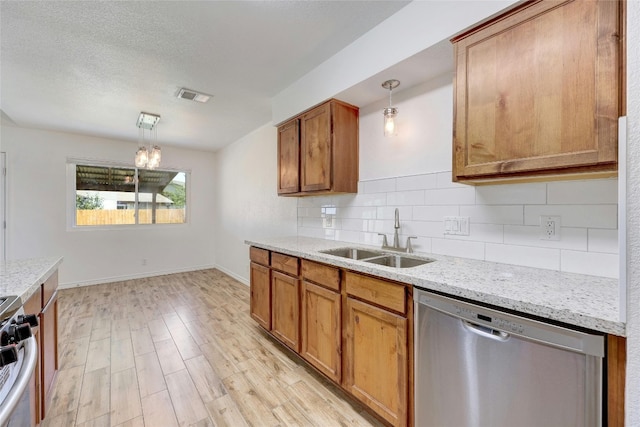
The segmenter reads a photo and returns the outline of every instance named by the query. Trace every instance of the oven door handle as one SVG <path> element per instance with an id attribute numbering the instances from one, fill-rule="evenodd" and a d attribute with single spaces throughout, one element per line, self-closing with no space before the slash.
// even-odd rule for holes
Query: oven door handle
<path id="1" fill-rule="evenodd" d="M 17 376 L 16 381 L 5 399 L 0 406 L 0 426 L 4 426 L 8 421 L 14 410 L 18 405 L 23 394 L 28 387 L 37 362 L 37 344 L 33 336 L 23 341 L 24 354 L 23 362 L 20 371 Z"/>

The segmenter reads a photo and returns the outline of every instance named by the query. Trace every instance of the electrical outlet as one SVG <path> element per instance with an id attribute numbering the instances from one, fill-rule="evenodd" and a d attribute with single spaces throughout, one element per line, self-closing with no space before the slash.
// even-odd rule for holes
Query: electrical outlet
<path id="1" fill-rule="evenodd" d="M 545 240 L 560 240 L 560 216 L 540 216 L 540 239 Z"/>

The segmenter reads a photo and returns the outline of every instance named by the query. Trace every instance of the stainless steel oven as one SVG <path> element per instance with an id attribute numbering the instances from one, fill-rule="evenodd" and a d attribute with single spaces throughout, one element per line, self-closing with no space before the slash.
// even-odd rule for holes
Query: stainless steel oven
<path id="1" fill-rule="evenodd" d="M 31 333 L 31 326 L 37 326 L 37 318 L 33 315 L 25 315 L 20 298 L 14 296 L 0 298 L 0 417 L 0 427 L 25 427 L 34 425 L 33 404 L 35 396 L 31 396 L 30 386 L 34 373 L 37 360 L 37 344 Z"/>

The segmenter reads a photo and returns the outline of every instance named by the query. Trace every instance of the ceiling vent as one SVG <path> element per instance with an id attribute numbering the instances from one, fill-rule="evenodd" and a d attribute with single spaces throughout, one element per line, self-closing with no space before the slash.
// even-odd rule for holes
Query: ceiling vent
<path id="1" fill-rule="evenodd" d="M 181 88 L 176 96 L 179 98 L 190 100 L 202 103 L 206 103 L 211 97 L 211 96 L 191 90 L 185 88 Z"/>

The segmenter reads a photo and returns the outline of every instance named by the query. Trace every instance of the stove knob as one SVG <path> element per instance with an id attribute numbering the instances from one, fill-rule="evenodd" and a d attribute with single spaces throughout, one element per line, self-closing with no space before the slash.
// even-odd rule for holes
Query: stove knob
<path id="1" fill-rule="evenodd" d="M 26 314 L 24 315 L 19 315 L 17 321 L 17 323 L 21 324 L 23 323 L 27 323 L 32 327 L 37 327 L 38 325 L 38 320 L 37 315 L 31 314 Z"/>
<path id="2" fill-rule="evenodd" d="M 0 368 L 8 364 L 16 362 L 18 358 L 18 352 L 14 344 L 9 346 L 1 347 L 0 350 Z"/>
<path id="3" fill-rule="evenodd" d="M 28 323 L 24 323 L 19 325 L 18 324 L 12 325 L 9 329 L 9 336 L 12 343 L 17 343 L 32 336 L 31 328 Z"/>

